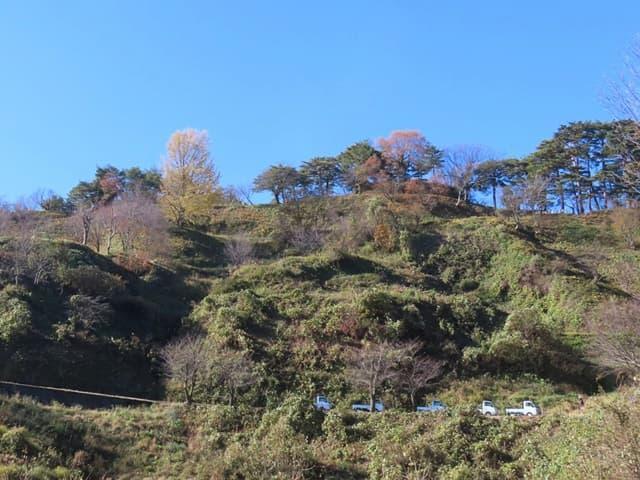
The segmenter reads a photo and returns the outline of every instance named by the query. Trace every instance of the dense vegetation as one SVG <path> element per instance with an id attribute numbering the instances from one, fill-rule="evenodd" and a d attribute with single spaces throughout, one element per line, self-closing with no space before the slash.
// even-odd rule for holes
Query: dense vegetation
<path id="1" fill-rule="evenodd" d="M 533 478 L 607 475 L 614 468 L 627 472 L 613 460 L 623 453 L 607 449 L 603 427 L 634 438 L 629 425 L 638 410 L 625 394 L 608 394 L 587 402 L 586 412 L 577 411 L 577 397 L 613 387 L 589 351 L 589 321 L 606 301 L 635 295 L 640 281 L 635 244 L 638 232 L 627 231 L 637 211 L 625 209 L 586 217 L 538 215 L 525 217 L 518 229 L 509 217 L 494 216 L 480 207 L 455 208 L 456 196 L 367 194 L 353 197 L 313 198 L 285 207 L 230 205 L 218 208 L 208 232 L 176 229 L 171 234 L 173 257 L 134 272 L 78 243 L 49 242 L 54 265 L 46 281 L 30 284 L 5 277 L 3 326 L 5 378 L 117 392 L 162 396 L 160 347 L 183 330 L 204 332 L 212 342 L 247 355 L 254 380 L 243 385 L 230 405 L 228 390 L 215 383 L 203 383 L 194 395 L 197 406 L 176 405 L 96 411 L 40 406 L 25 400 L 3 399 L 0 417 L 5 478 L 79 478 L 105 475 L 261 478 L 431 478 L 519 478 L 526 474 Z M 455 408 L 447 415 L 421 416 L 414 413 L 406 386 L 389 381 L 380 393 L 390 410 L 382 415 L 353 415 L 347 408 L 353 401 L 366 399 L 366 392 L 351 387 L 345 372 L 349 350 L 365 342 L 423 340 L 423 354 L 446 362 L 442 375 L 418 393 L 419 401 L 437 396 Z M 532 397 L 548 412 L 542 421 L 490 420 L 473 413 L 473 406 L 489 396 L 501 407 Z M 328 394 L 339 407 L 325 416 L 313 410 L 310 398 L 319 391 Z M 180 390 L 169 382 L 168 398 L 182 399 Z M 295 232 L 313 228 L 313 243 Z M 241 256 L 244 242 L 252 247 Z"/>

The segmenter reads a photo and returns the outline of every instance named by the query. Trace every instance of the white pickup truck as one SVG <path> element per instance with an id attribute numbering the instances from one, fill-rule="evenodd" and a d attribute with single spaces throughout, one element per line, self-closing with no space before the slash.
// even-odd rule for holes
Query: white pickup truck
<path id="1" fill-rule="evenodd" d="M 534 402 L 529 400 L 525 400 L 522 404 L 522 408 L 518 407 L 506 408 L 505 411 L 506 415 L 513 416 L 536 416 L 541 415 L 541 410 Z"/>
<path id="2" fill-rule="evenodd" d="M 481 405 L 479 405 L 477 411 L 484 415 L 489 415 L 493 416 L 498 415 L 498 410 L 495 406 L 492 401 L 488 400 L 484 400 Z"/>

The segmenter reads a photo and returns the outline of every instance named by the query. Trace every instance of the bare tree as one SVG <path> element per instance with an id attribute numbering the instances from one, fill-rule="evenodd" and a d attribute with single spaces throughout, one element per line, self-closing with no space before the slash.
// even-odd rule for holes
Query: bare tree
<path id="1" fill-rule="evenodd" d="M 114 241 L 118 234 L 118 224 L 119 222 L 118 211 L 114 204 L 112 203 L 97 210 L 95 216 L 93 224 L 93 235 L 95 238 L 96 251 L 100 252 L 100 247 L 103 239 L 105 243 L 105 251 L 106 255 L 110 255 L 113 247 Z"/>
<path id="2" fill-rule="evenodd" d="M 367 217 L 366 212 L 361 208 L 354 206 L 354 209 L 350 215 L 340 217 L 334 216 L 333 224 L 334 226 L 330 233 L 329 240 L 332 247 L 337 251 L 346 253 L 354 251 L 363 244 L 371 237 L 373 228 Z"/>
<path id="3" fill-rule="evenodd" d="M 404 387 L 409 394 L 412 406 L 416 407 L 416 394 L 424 388 L 441 374 L 445 362 L 429 356 L 420 356 L 420 352 L 423 348 L 423 344 L 416 340 L 403 344 L 402 348 L 404 358 L 402 362 L 401 372 L 398 376 L 400 386 Z"/>
<path id="4" fill-rule="evenodd" d="M 9 237 L 2 256 L 2 262 L 11 274 L 16 285 L 23 279 L 28 279 L 37 285 L 47 278 L 53 269 L 53 259 L 43 237 L 49 225 L 45 222 L 40 221 L 32 210 L 24 208 L 20 205 L 15 205 L 10 213 L 7 209 L 1 215 L 4 219 L 4 233 Z"/>
<path id="5" fill-rule="evenodd" d="M 132 254 L 137 257 L 150 259 L 163 253 L 168 242 L 167 223 L 157 203 L 147 195 L 131 193 L 124 196 L 115 203 L 117 221 L 117 233 L 124 255 Z"/>
<path id="6" fill-rule="evenodd" d="M 298 225 L 293 227 L 290 233 L 289 241 L 294 248 L 303 253 L 313 252 L 319 249 L 324 245 L 325 239 L 324 233 L 318 227 Z"/>
<path id="7" fill-rule="evenodd" d="M 371 413 L 375 411 L 375 402 L 380 389 L 385 383 L 394 379 L 398 373 L 397 367 L 403 356 L 403 348 L 397 344 L 384 341 L 380 343 L 367 342 L 359 348 L 352 349 L 348 352 L 346 375 L 348 380 L 353 386 L 367 391 Z"/>
<path id="8" fill-rule="evenodd" d="M 478 165 L 483 162 L 495 158 L 495 156 L 487 147 L 475 145 L 461 145 L 447 150 L 445 164 L 445 175 L 450 185 L 455 188 L 458 193 L 456 206 L 463 202 L 468 202 L 470 193 L 474 183 L 475 172 Z"/>
<path id="9" fill-rule="evenodd" d="M 231 187 L 236 197 L 241 201 L 249 205 L 253 206 L 254 204 L 252 200 L 253 198 L 254 190 L 251 185 L 239 185 Z"/>
<path id="10" fill-rule="evenodd" d="M 234 404 L 238 391 L 249 386 L 254 384 L 257 380 L 254 370 L 254 365 L 250 358 L 244 353 L 239 351 L 224 348 L 219 350 L 216 355 L 217 359 L 216 363 L 217 377 L 218 384 L 226 390 L 229 404 Z"/>
<path id="11" fill-rule="evenodd" d="M 187 403 L 192 403 L 197 389 L 207 384 L 210 380 L 210 376 L 214 366 L 212 345 L 205 337 L 194 334 L 188 334 L 168 344 L 161 350 L 161 357 L 163 361 L 165 373 L 168 378 L 179 385 Z"/>
<path id="12" fill-rule="evenodd" d="M 7 235 L 9 227 L 11 218 L 11 214 L 10 210 L 9 205 L 1 201 L 0 202 L 0 236 Z"/>
<path id="13" fill-rule="evenodd" d="M 237 267 L 254 260 L 254 250 L 253 245 L 245 232 L 232 237 L 225 245 L 224 252 L 226 258 L 232 266 Z"/>
<path id="14" fill-rule="evenodd" d="M 593 357 L 602 367 L 605 373 L 615 374 L 620 378 L 629 377 L 637 380 L 640 373 L 640 324 L 638 320 L 640 316 L 640 303 L 636 300 L 621 301 L 611 300 L 603 305 L 594 319 L 589 323 L 589 329 L 592 335 L 592 340 L 590 350 Z"/>
<path id="15" fill-rule="evenodd" d="M 73 215 L 68 218 L 67 225 L 70 233 L 74 239 L 84 245 L 88 245 L 93 227 L 93 223 L 97 208 L 97 205 L 85 203 L 76 205 Z"/>
<path id="16" fill-rule="evenodd" d="M 635 194 L 640 194 L 640 162 L 637 157 L 637 152 L 640 148 L 640 34 L 632 44 L 624 60 L 624 67 L 616 79 L 610 81 L 608 92 L 604 98 L 604 102 L 609 109 L 622 122 L 617 122 L 616 134 L 618 146 L 618 153 L 622 158 L 623 172 L 612 172 L 615 177 L 626 189 Z"/>
<path id="17" fill-rule="evenodd" d="M 618 118 L 625 119 L 630 119 L 640 123 L 640 36 L 638 36 L 633 43 L 625 59 L 623 71 L 619 74 L 618 78 L 610 82 L 610 86 L 608 94 L 605 98 L 605 102 Z"/>
<path id="18" fill-rule="evenodd" d="M 523 202 L 523 194 L 522 189 L 518 186 L 507 186 L 503 188 L 502 197 L 502 202 L 506 211 L 512 218 L 515 224 L 516 229 L 519 229 L 521 225 L 521 209 Z"/>
<path id="19" fill-rule="evenodd" d="M 76 228 L 76 239 L 80 232 L 84 232 L 85 227 L 89 228 L 88 233 L 93 242 L 96 251 L 100 252 L 103 246 L 107 255 L 111 255 L 114 247 L 118 244 L 121 252 L 124 256 L 132 256 L 142 260 L 149 259 L 162 255 L 165 251 L 168 243 L 168 228 L 167 223 L 156 201 L 150 195 L 133 191 L 121 195 L 110 203 L 97 207 L 91 211 L 91 220 L 89 224 L 82 224 L 82 218 L 86 212 L 80 212 L 70 219 L 70 225 Z"/>
<path id="20" fill-rule="evenodd" d="M 541 213 L 547 209 L 547 200 L 548 180 L 542 176 L 533 176 L 524 181 L 512 186 L 507 186 L 503 188 L 502 202 L 506 210 L 512 217 L 516 225 L 516 230 L 521 226 L 521 213 L 529 211 Z"/>
<path id="21" fill-rule="evenodd" d="M 541 175 L 537 175 L 529 178 L 522 184 L 523 202 L 523 206 L 526 210 L 539 213 L 546 211 L 548 206 L 547 195 L 549 184 L 548 179 Z"/>

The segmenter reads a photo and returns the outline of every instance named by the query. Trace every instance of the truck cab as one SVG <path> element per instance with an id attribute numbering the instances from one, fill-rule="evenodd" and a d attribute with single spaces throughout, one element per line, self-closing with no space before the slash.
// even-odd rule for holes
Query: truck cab
<path id="1" fill-rule="evenodd" d="M 328 411 L 333 408 L 333 405 L 325 395 L 317 395 L 315 398 L 314 403 L 314 407 L 319 410 L 324 411 Z"/>
<path id="2" fill-rule="evenodd" d="M 371 412 L 371 407 L 369 403 L 355 403 L 357 404 L 352 404 L 352 410 L 357 411 L 362 411 Z M 380 401 L 376 401 L 374 405 L 374 411 L 379 412 L 385 411 L 384 410 L 384 404 Z"/>
<path id="3" fill-rule="evenodd" d="M 522 407 L 514 407 L 505 409 L 505 414 L 513 416 L 536 416 L 541 415 L 541 410 L 533 401 L 529 400 L 522 401 Z"/>
<path id="4" fill-rule="evenodd" d="M 416 411 L 419 412 L 437 412 L 446 410 L 447 408 L 445 404 L 438 400 L 433 400 L 431 403 L 424 406 L 417 406 Z"/>
<path id="5" fill-rule="evenodd" d="M 485 415 L 489 415 L 493 416 L 498 415 L 498 410 L 491 400 L 483 400 L 481 404 L 480 406 L 479 404 L 478 410 L 481 414 Z"/>

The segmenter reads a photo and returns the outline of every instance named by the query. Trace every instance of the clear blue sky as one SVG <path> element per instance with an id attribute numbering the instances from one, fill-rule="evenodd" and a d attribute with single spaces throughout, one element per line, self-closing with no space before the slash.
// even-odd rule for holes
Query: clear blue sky
<path id="1" fill-rule="evenodd" d="M 247 184 L 266 166 L 280 162 L 295 165 L 313 156 L 336 154 L 353 141 L 385 135 L 394 129 L 419 129 L 438 147 L 463 143 L 483 143 L 506 155 L 525 155 L 565 121 L 610 118 L 598 98 L 607 80 L 620 66 L 623 54 L 640 27 L 640 0 L 445 1 L 416 0 L 268 1 L 58 1 L 0 0 L 0 193 L 7 201 L 46 187 L 64 195 L 78 180 L 91 178 L 97 165 L 158 167 L 170 132 L 187 127 L 207 129 L 224 184 Z"/>

